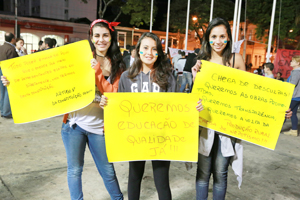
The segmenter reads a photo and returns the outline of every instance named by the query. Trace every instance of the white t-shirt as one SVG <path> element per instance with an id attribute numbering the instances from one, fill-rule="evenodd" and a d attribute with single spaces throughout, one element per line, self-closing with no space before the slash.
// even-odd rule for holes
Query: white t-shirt
<path id="1" fill-rule="evenodd" d="M 103 118 L 104 120 L 103 114 L 103 110 L 104 109 L 100 108 L 99 104 L 101 100 L 101 93 L 98 88 L 99 87 L 95 86 L 95 98 L 92 103 L 85 107 L 79 110 L 73 112 L 69 114 L 69 123 L 70 127 L 74 124 L 78 125 L 83 129 L 89 132 L 96 134 L 103 135 L 103 131 L 104 123 Z M 108 78 L 107 81 L 110 82 L 110 78 Z"/>
<path id="2" fill-rule="evenodd" d="M 69 123 L 71 127 L 74 123 L 78 125 L 85 130 L 92 133 L 96 134 L 103 135 L 103 129 L 104 125 L 103 116 L 103 110 L 104 109 L 100 108 L 99 103 L 94 103 L 94 102 L 83 108 L 77 111 L 73 112 L 69 114 Z"/>

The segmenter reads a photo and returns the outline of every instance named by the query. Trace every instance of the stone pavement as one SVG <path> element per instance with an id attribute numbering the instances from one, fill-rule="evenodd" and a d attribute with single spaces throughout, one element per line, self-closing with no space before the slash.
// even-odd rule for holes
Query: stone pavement
<path id="1" fill-rule="evenodd" d="M 67 168 L 65 151 L 61 138 L 60 132 L 62 116 L 31 123 L 18 125 L 11 120 L 0 118 L 0 200 L 66 200 L 70 199 L 67 183 Z M 275 152 L 246 142 L 244 142 L 244 168 L 243 183 L 241 189 L 238 189 L 236 178 L 231 169 L 229 169 L 228 188 L 226 199 L 231 200 L 300 200 L 300 137 L 287 136 L 281 133 Z M 190 171 L 186 171 L 184 163 L 180 162 L 172 162 L 170 172 L 170 183 L 174 200 L 195 200 L 195 176 L 196 164 Z M 110 200 L 109 196 L 97 171 L 88 149 L 87 148 L 83 176 L 83 188 L 85 200 Z M 154 200 L 158 199 L 153 180 L 151 162 L 147 162 L 141 193 L 141 200 Z M 115 166 L 121 189 L 127 199 L 128 162 L 124 163 L 116 163 Z M 284 131 L 292 127 L 289 119 L 283 127 Z M 211 188 L 209 194 L 209 200 L 213 197 Z"/>

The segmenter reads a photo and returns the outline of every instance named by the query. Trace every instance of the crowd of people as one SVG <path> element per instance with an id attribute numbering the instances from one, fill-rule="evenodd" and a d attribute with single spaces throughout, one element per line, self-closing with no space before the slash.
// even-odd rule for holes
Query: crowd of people
<path id="1" fill-rule="evenodd" d="M 201 49 L 196 49 L 194 53 L 189 53 L 186 58 L 185 52 L 179 51 L 178 55 L 172 59 L 173 70 L 163 51 L 161 42 L 158 36 L 153 33 L 144 33 L 140 38 L 136 46 L 132 46 L 127 56 L 122 56 L 118 46 L 117 35 L 115 27 L 119 23 L 112 23 L 102 19 L 94 20 L 90 27 L 89 34 L 93 55 L 91 66 L 95 71 L 95 97 L 92 103 L 81 109 L 64 115 L 61 130 L 61 134 L 67 157 L 67 177 L 71 200 L 83 200 L 82 183 L 82 174 L 84 162 L 84 154 L 87 145 L 89 149 L 111 199 L 118 200 L 124 199 L 118 182 L 113 163 L 108 162 L 105 145 L 105 136 L 103 112 L 109 101 L 102 93 L 107 92 L 191 92 L 194 80 L 201 67 L 201 60 L 205 60 L 232 68 L 245 71 L 246 69 L 242 56 L 236 53 L 232 53 L 231 30 L 228 21 L 221 18 L 215 18 L 209 24 L 205 34 Z M 204 200 L 208 198 L 209 181 L 212 173 L 213 177 L 213 199 L 220 200 L 225 199 L 227 188 L 227 177 L 229 164 L 234 163 L 233 169 L 238 177 L 240 187 L 242 180 L 242 144 L 240 140 L 206 128 L 199 128 L 199 144 L 196 180 L 196 200 Z M 155 187 L 156 186 L 159 200 L 171 200 L 172 196 L 169 181 L 170 161 L 160 161 L 152 160 Z M 128 200 L 138 200 L 145 167 L 145 161 L 130 161 L 129 165 Z M 0 47 L 0 61 L 20 56 L 27 54 L 23 46 L 24 40 L 16 40 L 12 33 L 5 35 L 5 44 Z M 0 68 L 1 82 L 1 116 L 8 118 L 13 116 L 7 108 L 9 104 L 8 94 L 6 88 L 9 84 L 9 77 L 4 77 Z M 294 69 L 290 79 L 291 83 L 298 85 L 300 74 L 300 60 L 298 56 L 293 60 L 291 65 Z M 293 112 L 287 111 L 286 117 L 295 116 L 300 100 L 300 91 L 296 88 L 291 105 Z M 45 38 L 39 50 L 44 50 L 55 47 L 56 43 L 50 38 Z M 271 63 L 265 63 L 264 68 L 266 76 L 270 76 L 273 69 Z M 200 113 L 203 109 L 203 103 L 199 100 L 195 109 Z"/>

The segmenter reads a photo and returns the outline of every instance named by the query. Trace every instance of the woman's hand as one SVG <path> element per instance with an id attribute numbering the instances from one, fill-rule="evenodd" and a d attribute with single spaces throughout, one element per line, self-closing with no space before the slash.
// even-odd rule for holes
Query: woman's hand
<path id="1" fill-rule="evenodd" d="M 198 71 L 201 69 L 201 60 L 197 60 L 196 64 L 193 66 L 191 72 L 192 70 L 193 79 L 193 83 L 195 79 Z"/>
<path id="2" fill-rule="evenodd" d="M 107 96 L 106 98 L 103 94 L 101 97 L 101 100 L 99 105 L 103 110 L 104 108 L 107 104 Z"/>
<path id="3" fill-rule="evenodd" d="M 288 119 L 290 119 L 292 115 L 293 112 L 292 112 L 290 108 L 288 108 L 290 109 L 286 111 L 286 113 L 285 117 Z"/>
<path id="4" fill-rule="evenodd" d="M 199 99 L 198 103 L 197 101 L 198 105 L 196 107 L 197 111 L 200 112 L 204 109 L 202 103 L 202 99 Z"/>
<path id="5" fill-rule="evenodd" d="M 8 86 L 10 83 L 5 76 L 1 76 L 1 80 L 4 86 Z"/>
<path id="6" fill-rule="evenodd" d="M 94 59 L 91 59 L 91 67 L 94 68 L 97 64 L 98 63 L 96 59 L 92 58 Z"/>

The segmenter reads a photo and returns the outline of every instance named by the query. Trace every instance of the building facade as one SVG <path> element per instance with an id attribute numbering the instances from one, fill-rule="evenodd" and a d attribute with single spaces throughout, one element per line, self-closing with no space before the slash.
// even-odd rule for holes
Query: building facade
<path id="1" fill-rule="evenodd" d="M 97 0 L 89 0 L 88 3 L 84 3 L 80 0 L 17 0 L 17 10 L 18 16 L 31 17 L 45 18 L 69 21 L 71 19 L 86 18 L 92 21 L 97 17 Z M 0 14 L 15 14 L 15 0 L 1 0 L 2 10 L 0 8 Z"/>

